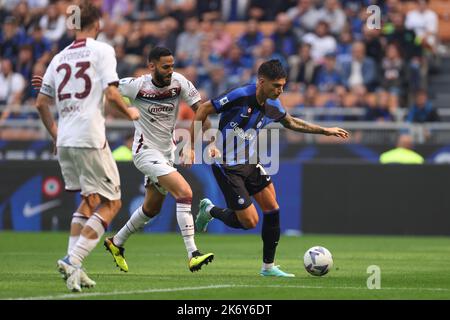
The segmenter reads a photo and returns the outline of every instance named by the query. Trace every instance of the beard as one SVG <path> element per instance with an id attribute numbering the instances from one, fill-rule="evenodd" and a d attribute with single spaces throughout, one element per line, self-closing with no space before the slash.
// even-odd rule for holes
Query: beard
<path id="1" fill-rule="evenodd" d="M 169 86 L 171 83 L 171 75 L 170 78 L 166 77 L 165 77 L 160 73 L 156 71 L 155 74 L 155 78 L 156 82 L 165 86 Z"/>

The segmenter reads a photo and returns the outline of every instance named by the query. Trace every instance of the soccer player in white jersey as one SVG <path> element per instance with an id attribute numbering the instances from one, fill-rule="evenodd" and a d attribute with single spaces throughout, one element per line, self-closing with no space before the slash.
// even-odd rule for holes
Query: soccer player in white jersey
<path id="1" fill-rule="evenodd" d="M 122 271 L 128 272 L 128 266 L 124 258 L 124 244 L 129 237 L 153 219 L 160 211 L 164 200 L 168 192 L 175 198 L 177 219 L 188 255 L 188 267 L 191 272 L 200 270 L 202 266 L 212 261 L 214 257 L 213 253 L 202 254 L 197 248 L 194 239 L 194 221 L 191 213 L 192 191 L 189 185 L 180 173 L 173 167 L 175 146 L 173 134 L 179 109 L 179 102 L 182 98 L 195 112 L 200 104 L 201 98 L 199 93 L 190 81 L 180 74 L 173 71 L 174 65 L 174 57 L 168 48 L 154 47 L 149 54 L 148 65 L 151 72 L 138 78 L 129 78 L 121 79 L 119 86 L 120 93 L 131 100 L 131 104 L 139 109 L 141 116 L 138 121 L 134 122 L 136 128 L 133 149 L 133 160 L 135 165 L 145 176 L 145 182 L 146 192 L 143 204 L 135 211 L 127 222 L 117 234 L 113 237 L 105 239 L 104 244 L 108 251 L 112 254 L 117 265 Z"/>
<path id="2" fill-rule="evenodd" d="M 112 156 L 105 134 L 105 123 L 103 103 L 103 96 L 114 105 L 130 120 L 138 120 L 139 111 L 125 103 L 117 87 L 119 80 L 116 71 L 116 60 L 114 50 L 111 46 L 95 40 L 99 30 L 100 11 L 89 3 L 81 8 L 81 29 L 76 31 L 76 40 L 53 58 L 45 73 L 36 104 L 42 120 L 54 141 L 66 189 L 70 191 L 81 191 L 82 201 L 72 218 L 67 256 L 57 261 L 58 269 L 64 277 L 68 289 L 80 292 L 82 287 L 93 287 L 96 283 L 90 279 L 82 268 L 82 262 L 96 246 L 107 227 L 117 213 L 121 206 L 120 178 L 116 164 Z M 59 116 L 58 125 L 55 121 L 49 107 L 54 98 Z"/>

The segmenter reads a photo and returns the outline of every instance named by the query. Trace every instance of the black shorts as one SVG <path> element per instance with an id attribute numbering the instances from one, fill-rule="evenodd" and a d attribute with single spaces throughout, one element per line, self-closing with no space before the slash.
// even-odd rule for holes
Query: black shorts
<path id="1" fill-rule="evenodd" d="M 261 191 L 266 187 L 271 184 L 271 177 L 267 175 L 261 164 L 243 164 L 241 165 L 226 166 L 216 165 L 212 165 L 212 170 L 219 186 L 226 200 L 228 208 L 235 210 L 242 210 L 248 207 L 252 204 L 251 196 Z"/>

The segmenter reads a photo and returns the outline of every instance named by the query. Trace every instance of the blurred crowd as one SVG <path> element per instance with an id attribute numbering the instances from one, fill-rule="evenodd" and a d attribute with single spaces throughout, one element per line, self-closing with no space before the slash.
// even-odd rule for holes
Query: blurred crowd
<path id="1" fill-rule="evenodd" d="M 231 88 L 256 79 L 256 70 L 263 61 L 274 58 L 281 60 L 288 72 L 289 78 L 285 89 L 287 96 L 295 98 L 286 101 L 286 107 L 312 108 L 325 107 L 366 108 L 365 116 L 357 118 L 332 116 L 318 120 L 346 120 L 393 121 L 396 108 L 410 108 L 405 121 L 437 121 L 439 117 L 431 106 L 427 94 L 427 79 L 436 57 L 440 40 L 438 36 L 438 15 L 430 9 L 428 1 L 403 2 L 398 0 L 180 0 L 93 0 L 103 11 L 103 29 L 97 39 L 115 47 L 118 63 L 117 70 L 120 77 L 138 76 L 146 72 L 146 61 L 149 50 L 155 46 L 165 46 L 174 52 L 177 68 L 200 89 L 204 100 L 214 97 Z M 0 105 L 7 105 L 1 109 L 0 120 L 15 118 L 37 117 L 36 113 L 21 112 L 22 104 L 32 104 L 37 94 L 30 83 L 31 75 L 42 75 L 54 54 L 73 42 L 74 32 L 66 27 L 67 7 L 78 1 L 50 0 L 0 0 Z M 366 8 L 374 3 L 380 8 L 380 28 L 371 29 L 367 21 L 371 14 Z M 183 120 L 192 117 L 192 112 L 184 106 L 180 115 Z M 232 32 L 230 26 L 240 26 L 239 33 Z M 262 24 L 271 28 L 262 30 Z"/>

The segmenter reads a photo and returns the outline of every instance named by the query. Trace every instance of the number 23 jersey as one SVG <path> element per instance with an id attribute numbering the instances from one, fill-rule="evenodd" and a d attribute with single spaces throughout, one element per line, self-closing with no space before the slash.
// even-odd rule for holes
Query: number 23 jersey
<path id="1" fill-rule="evenodd" d="M 103 93 L 109 84 L 118 82 L 119 80 L 116 70 L 117 63 L 114 50 L 110 45 L 90 38 L 85 39 L 78 39 L 55 56 L 48 67 L 43 79 L 43 84 L 39 92 L 55 99 L 59 117 L 58 122 L 58 129 L 57 146 L 66 147 L 103 148 L 106 142 L 104 109 L 103 102 Z"/>

